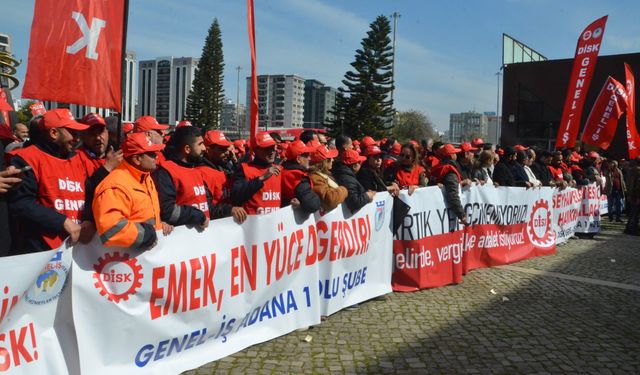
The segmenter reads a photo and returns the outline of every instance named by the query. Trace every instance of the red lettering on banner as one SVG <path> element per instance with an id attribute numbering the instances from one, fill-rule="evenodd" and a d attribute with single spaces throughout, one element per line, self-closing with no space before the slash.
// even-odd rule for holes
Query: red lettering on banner
<path id="1" fill-rule="evenodd" d="M 9 296 L 9 286 L 4 286 L 3 291 L 3 297 L 1 301 L 0 310 L 0 324 L 4 319 L 8 313 L 19 300 L 20 296 L 16 295 L 12 296 Z"/>
<path id="2" fill-rule="evenodd" d="M 38 360 L 38 356 L 35 329 L 32 322 L 27 325 L 20 328 L 11 330 L 7 333 L 0 333 L 0 372 L 8 371 L 12 366 L 15 367 Z M 27 339 L 27 334 L 29 339 Z"/>
<path id="3" fill-rule="evenodd" d="M 304 232 L 301 228 L 279 239 L 271 240 L 271 243 L 265 242 L 263 245 L 267 268 L 266 285 L 270 285 L 271 282 L 280 280 L 286 274 L 290 274 L 300 268 L 300 257 L 304 250 L 303 244 Z"/>
<path id="4" fill-rule="evenodd" d="M 171 314 L 199 309 L 217 303 L 219 311 L 222 295 L 222 289 L 217 296 L 214 281 L 216 258 L 215 254 L 210 254 L 209 258 L 205 256 L 166 266 L 157 267 L 152 270 L 152 290 L 149 302 L 149 309 L 152 320 Z"/>
<path id="5" fill-rule="evenodd" d="M 234 296 L 245 291 L 245 279 L 248 280 L 249 286 L 252 291 L 256 289 L 257 267 L 257 246 L 252 244 L 251 253 L 251 257 L 248 256 L 247 251 L 244 246 L 236 247 L 231 250 L 231 296 Z M 239 277 L 239 285 L 237 280 Z M 249 259 L 249 258 L 251 258 L 251 264 Z"/>
<path id="6" fill-rule="evenodd" d="M 318 261 L 322 261 L 325 257 L 329 250 L 329 244 L 330 240 L 321 234 L 328 233 L 329 228 L 326 222 L 322 221 L 318 221 L 316 224 L 316 229 L 319 238 L 318 241 L 321 251 L 319 251 L 317 257 Z"/>

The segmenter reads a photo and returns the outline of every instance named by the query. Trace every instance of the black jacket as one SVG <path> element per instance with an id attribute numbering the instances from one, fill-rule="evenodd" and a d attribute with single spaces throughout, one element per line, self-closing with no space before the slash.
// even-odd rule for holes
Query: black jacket
<path id="1" fill-rule="evenodd" d="M 0 257 L 9 255 L 11 247 L 11 237 L 9 227 L 9 216 L 7 202 L 7 194 L 0 194 Z M 4 147 L 0 146 L 0 170 L 4 170 L 5 166 L 4 159 L 5 161 L 4 151 Z"/>
<path id="2" fill-rule="evenodd" d="M 50 250 L 49 246 L 41 239 L 41 234 L 45 233 L 64 236 L 68 235 L 64 229 L 64 223 L 67 217 L 54 209 L 46 207 L 37 202 L 38 192 L 38 183 L 33 171 L 28 171 L 22 174 L 22 182 L 7 193 L 7 200 L 11 218 L 15 221 L 12 225 L 12 248 L 11 255 Z M 76 155 L 74 151 L 66 155 L 56 144 L 48 142 L 33 143 L 42 151 L 61 159 L 68 159 Z M 19 169 L 28 165 L 22 157 L 16 156 L 11 160 L 11 164 Z"/>
<path id="3" fill-rule="evenodd" d="M 523 166 L 517 162 L 511 162 L 511 171 L 513 175 L 514 179 L 515 186 L 526 186 L 526 183 L 530 181 L 529 180 L 528 176 Z"/>
<path id="4" fill-rule="evenodd" d="M 157 188 L 158 194 L 161 220 L 167 223 L 175 226 L 184 225 L 194 226 L 203 224 L 206 219 L 205 213 L 199 209 L 189 205 L 176 205 L 177 191 L 173 179 L 168 171 L 160 166 L 151 175 Z M 178 160 L 171 160 L 180 166 L 188 168 L 195 168 L 194 164 L 182 162 Z M 205 189 L 209 206 L 211 212 L 211 195 L 207 186 Z"/>
<path id="5" fill-rule="evenodd" d="M 444 187 L 443 193 L 445 201 L 449 207 L 454 213 L 458 219 L 463 219 L 464 213 L 461 203 L 459 192 L 460 185 L 460 181 L 458 177 L 455 173 L 451 172 L 446 174 L 443 178 L 442 182 Z M 441 161 L 441 163 L 451 165 L 457 168 L 459 166 L 453 160 L 450 159 Z"/>
<path id="6" fill-rule="evenodd" d="M 309 177 L 303 177 L 295 188 L 294 191 L 295 197 L 299 200 L 301 209 L 307 213 L 312 213 L 318 211 L 321 207 L 321 202 L 319 197 L 312 189 Z M 291 170 L 300 170 L 306 172 L 305 168 L 299 164 L 292 161 L 285 161 L 282 166 L 284 169 Z M 290 205 L 290 201 L 282 198 L 281 206 L 284 207 Z"/>
<path id="7" fill-rule="evenodd" d="M 382 192 L 387 191 L 387 187 L 379 173 L 365 165 L 361 167 L 361 168 L 357 174 L 357 179 L 360 183 L 366 190 L 370 190 L 378 192 Z"/>
<path id="8" fill-rule="evenodd" d="M 522 181 L 522 176 L 519 176 L 517 180 L 514 175 L 514 171 L 517 167 L 513 165 L 518 163 L 515 161 L 506 161 L 502 160 L 495 166 L 493 176 L 493 181 L 499 184 L 499 186 L 526 186 L 525 182 L 529 180 Z M 522 167 L 521 165 L 520 167 L 526 178 L 526 173 Z"/>
<path id="9" fill-rule="evenodd" d="M 333 165 L 332 170 L 332 174 L 336 181 L 347 189 L 348 195 L 345 202 L 351 211 L 356 211 L 370 202 L 367 191 L 358 180 L 352 169 L 340 162 L 335 161 Z"/>
<path id="10" fill-rule="evenodd" d="M 540 160 L 536 159 L 534 163 L 530 167 L 532 171 L 536 177 L 541 182 L 543 186 L 549 186 L 552 179 L 551 173 L 547 165 L 546 165 Z"/>

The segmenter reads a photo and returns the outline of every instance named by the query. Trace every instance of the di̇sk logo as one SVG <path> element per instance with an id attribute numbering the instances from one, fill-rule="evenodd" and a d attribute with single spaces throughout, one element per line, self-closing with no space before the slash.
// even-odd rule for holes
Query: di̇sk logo
<path id="1" fill-rule="evenodd" d="M 140 266 L 135 258 L 131 258 L 125 253 L 121 255 L 118 251 L 111 254 L 108 253 L 98 259 L 98 263 L 94 265 L 94 272 L 93 276 L 96 281 L 94 285 L 100 292 L 101 295 L 118 304 L 120 300 L 127 300 L 141 285 L 141 281 L 143 277 Z"/>
<path id="2" fill-rule="evenodd" d="M 551 213 L 547 200 L 540 199 L 534 204 L 530 218 L 527 224 L 527 233 L 530 240 L 535 246 L 546 248 L 553 246 L 555 242 L 556 235 L 551 226 L 552 222 L 551 217 Z"/>

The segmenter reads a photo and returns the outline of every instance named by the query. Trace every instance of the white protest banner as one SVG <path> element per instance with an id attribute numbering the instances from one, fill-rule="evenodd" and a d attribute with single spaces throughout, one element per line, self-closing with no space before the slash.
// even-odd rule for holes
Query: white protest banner
<path id="1" fill-rule="evenodd" d="M 410 196 L 404 193 L 400 198 L 412 207 L 395 235 L 394 246 L 394 270 L 392 285 L 395 291 L 409 291 L 461 282 L 463 274 L 472 269 L 512 263 L 530 257 L 553 254 L 555 250 L 555 236 L 551 224 L 551 204 L 552 192 L 551 188 L 529 189 L 507 187 L 497 188 L 488 185 L 472 187 L 462 190 L 461 198 L 465 217 L 471 225 L 465 227 L 461 226 L 452 211 L 446 207 L 440 187 L 419 188 Z"/>
<path id="2" fill-rule="evenodd" d="M 320 302 L 322 315 L 330 315 L 348 306 L 391 292 L 392 256 L 392 237 L 391 228 L 393 199 L 387 192 L 376 194 L 372 204 L 367 205 L 354 214 L 344 205 L 324 214 L 316 213 L 316 224 L 319 245 L 318 260 L 320 278 L 319 283 Z"/>
<path id="3" fill-rule="evenodd" d="M 2 258 L 0 264 L 0 274 L 2 278 L 0 289 L 2 295 L 0 319 L 0 371 L 15 374 L 79 373 L 77 345 L 71 310 L 71 288 L 70 281 L 71 259 L 71 250 L 62 245 L 61 249 Z"/>
<path id="4" fill-rule="evenodd" d="M 602 213 L 602 208 L 606 209 L 606 203 L 604 208 L 600 188 L 597 184 L 591 184 L 577 189 L 572 188 L 568 188 L 561 190 L 555 188 L 553 199 L 553 221 L 554 229 L 557 234 L 557 244 L 565 242 L 577 233 L 600 233 L 600 216 Z"/>
<path id="5" fill-rule="evenodd" d="M 241 226 L 228 219 L 216 220 L 202 233 L 179 226 L 169 237 L 162 238 L 152 250 L 140 254 L 121 249 L 103 248 L 96 242 L 86 247 L 78 246 L 74 251 L 74 317 L 77 326 L 82 372 L 93 374 L 179 373 L 231 354 L 251 345 L 266 341 L 294 330 L 320 322 L 316 229 L 313 216 L 298 218 L 289 207 L 264 216 L 252 216 Z"/>

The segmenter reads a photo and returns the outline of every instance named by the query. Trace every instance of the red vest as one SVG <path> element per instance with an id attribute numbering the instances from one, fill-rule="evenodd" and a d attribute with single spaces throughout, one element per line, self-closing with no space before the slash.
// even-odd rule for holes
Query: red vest
<path id="1" fill-rule="evenodd" d="M 424 168 L 420 166 L 416 165 L 409 171 L 407 171 L 399 165 L 397 168 L 395 177 L 399 185 L 400 189 L 406 189 L 410 186 L 415 185 L 419 185 L 420 178 L 420 174 L 424 172 Z"/>
<path id="2" fill-rule="evenodd" d="M 435 178 L 437 183 L 442 183 L 445 176 L 449 173 L 455 173 L 460 181 L 462 180 L 461 176 L 457 169 L 453 166 L 449 164 L 441 163 L 437 165 L 432 169 L 432 176 Z"/>
<path id="3" fill-rule="evenodd" d="M 550 165 L 549 164 L 548 168 L 554 180 L 564 180 L 562 168 L 556 168 Z"/>
<path id="4" fill-rule="evenodd" d="M 82 162 L 88 177 L 91 176 L 98 169 L 105 164 L 106 159 L 95 159 L 91 157 L 87 151 L 83 148 L 79 148 L 77 151 L 78 156 Z"/>
<path id="5" fill-rule="evenodd" d="M 281 179 L 282 174 L 278 175 L 279 176 L 273 175 L 266 180 L 265 179 L 262 189 L 258 190 L 243 206 L 248 214 L 265 214 L 279 209 L 281 205 Z M 265 167 L 261 168 L 249 163 L 241 163 L 246 180 L 257 178 L 265 173 L 269 167 Z"/>
<path id="6" fill-rule="evenodd" d="M 17 154 L 33 169 L 38 187 L 36 201 L 43 206 L 53 209 L 75 222 L 80 223 L 85 201 L 85 181 L 87 176 L 81 159 L 76 155 L 68 159 L 60 159 L 41 150 L 34 145 L 18 150 Z M 61 245 L 66 236 L 54 233 L 41 233 L 42 239 L 52 250 Z"/>
<path id="7" fill-rule="evenodd" d="M 228 179 L 225 173 L 205 165 L 196 167 L 196 169 L 200 172 L 212 195 L 212 202 L 215 206 L 220 203 L 228 203 L 230 196 L 230 192 L 232 187 L 232 183 L 231 179 Z"/>
<path id="8" fill-rule="evenodd" d="M 282 177 L 282 199 L 288 201 L 292 200 L 295 196 L 295 189 L 300 182 L 303 177 L 308 177 L 308 173 L 305 172 L 298 169 L 283 169 L 281 173 Z M 310 185 L 312 181 L 309 179 Z"/>
<path id="9" fill-rule="evenodd" d="M 200 171 L 195 168 L 183 167 L 170 160 L 162 161 L 162 167 L 169 172 L 176 188 L 176 205 L 190 205 L 204 212 L 207 217 L 210 217 L 207 199 L 205 182 Z"/>

